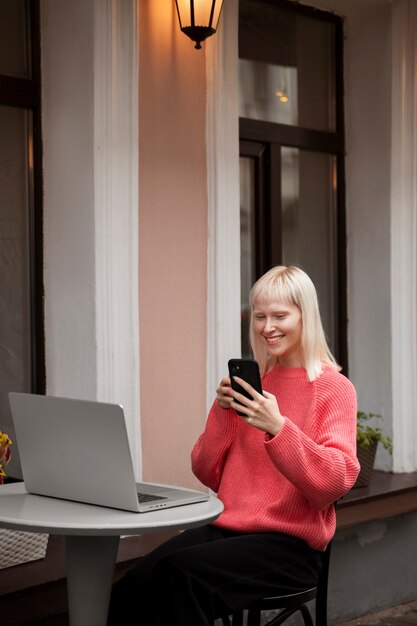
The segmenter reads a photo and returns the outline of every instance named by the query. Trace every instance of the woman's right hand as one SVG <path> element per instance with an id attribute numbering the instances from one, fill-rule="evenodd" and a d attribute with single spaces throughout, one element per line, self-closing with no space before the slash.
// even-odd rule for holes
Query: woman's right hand
<path id="1" fill-rule="evenodd" d="M 222 379 L 219 385 L 216 390 L 216 397 L 217 401 L 221 407 L 221 408 L 226 409 L 230 409 L 233 401 L 233 397 L 229 395 L 229 391 L 231 388 L 231 382 L 229 377 Z"/>

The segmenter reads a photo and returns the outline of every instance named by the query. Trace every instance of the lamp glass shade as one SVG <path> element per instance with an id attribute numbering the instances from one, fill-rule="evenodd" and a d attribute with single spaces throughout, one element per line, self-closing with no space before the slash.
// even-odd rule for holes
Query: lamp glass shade
<path id="1" fill-rule="evenodd" d="M 189 27 L 201 26 L 211 28 L 215 31 L 217 27 L 223 2 L 223 0 L 176 0 L 177 8 L 181 29 Z"/>

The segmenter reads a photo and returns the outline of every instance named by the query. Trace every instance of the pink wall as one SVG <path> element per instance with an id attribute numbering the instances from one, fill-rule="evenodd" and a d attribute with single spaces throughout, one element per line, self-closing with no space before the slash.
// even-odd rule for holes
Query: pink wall
<path id="1" fill-rule="evenodd" d="M 190 449 L 205 423 L 207 245 L 207 197 L 205 129 L 205 59 L 203 50 L 195 50 L 191 41 L 180 32 L 173 0 L 140 0 L 139 139 L 139 264 L 141 407 L 143 464 L 143 479 L 197 486 L 190 469 Z"/>

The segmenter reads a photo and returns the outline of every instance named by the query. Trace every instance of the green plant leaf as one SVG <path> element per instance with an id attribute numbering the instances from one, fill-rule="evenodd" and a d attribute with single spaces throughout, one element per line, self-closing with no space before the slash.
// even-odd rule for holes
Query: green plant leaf
<path id="1" fill-rule="evenodd" d="M 370 413 L 366 413 L 362 411 L 357 411 L 357 446 L 367 451 L 372 446 L 373 441 L 379 441 L 388 452 L 392 455 L 393 447 L 391 438 L 383 434 L 380 428 L 372 427 L 364 423 L 373 418 L 381 418 L 381 414 Z"/>

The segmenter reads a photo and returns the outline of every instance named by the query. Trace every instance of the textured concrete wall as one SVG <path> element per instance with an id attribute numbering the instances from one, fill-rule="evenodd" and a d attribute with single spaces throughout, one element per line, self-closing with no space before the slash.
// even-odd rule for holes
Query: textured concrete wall
<path id="1" fill-rule="evenodd" d="M 417 513 L 413 512 L 384 520 L 374 522 L 337 532 L 334 540 L 329 583 L 329 607 L 330 623 L 336 623 L 368 612 L 411 601 L 417 599 L 417 561 L 416 557 L 417 535 Z"/>

